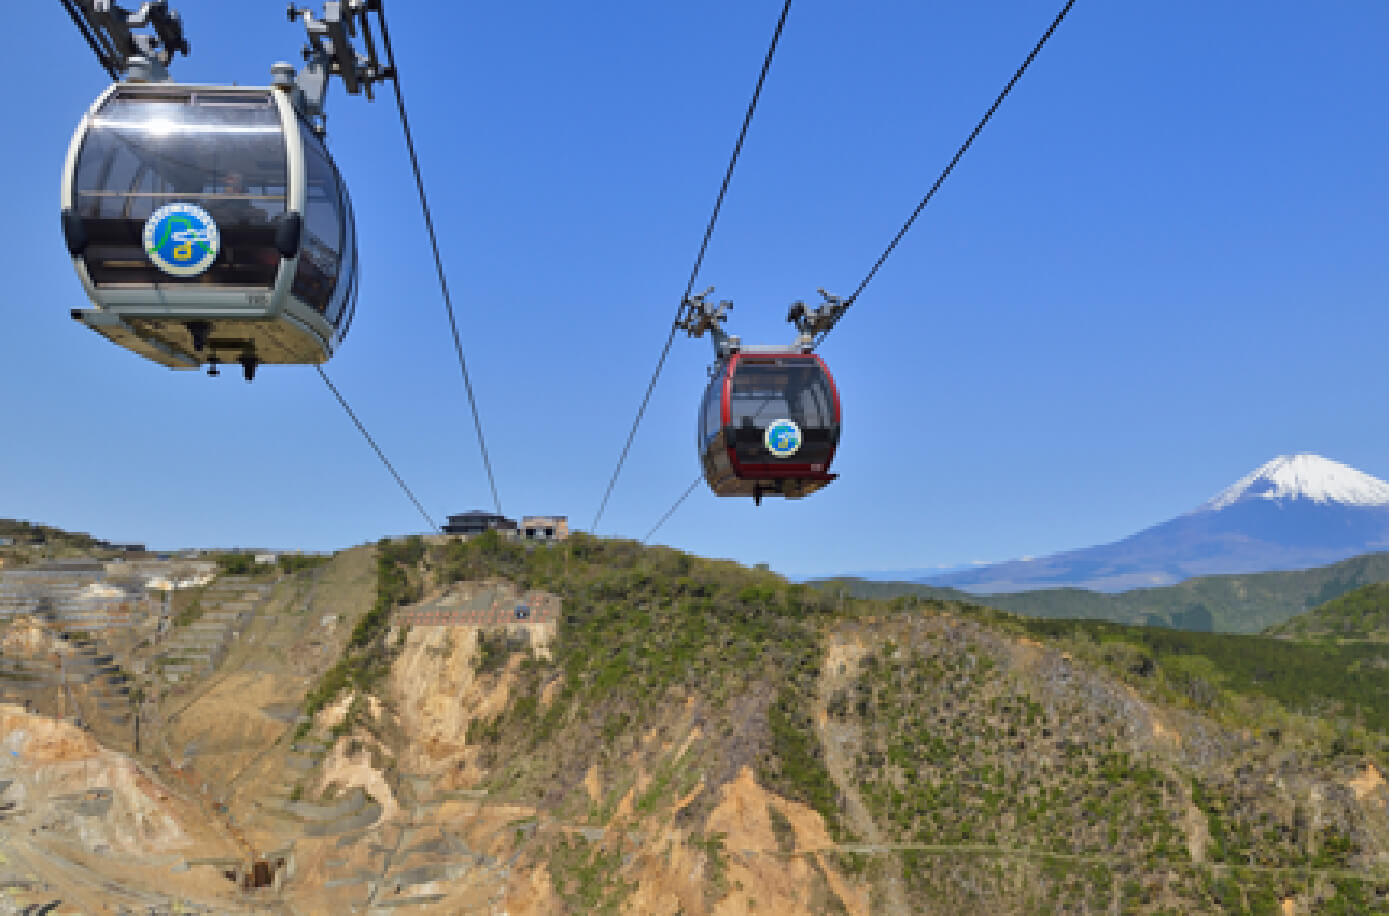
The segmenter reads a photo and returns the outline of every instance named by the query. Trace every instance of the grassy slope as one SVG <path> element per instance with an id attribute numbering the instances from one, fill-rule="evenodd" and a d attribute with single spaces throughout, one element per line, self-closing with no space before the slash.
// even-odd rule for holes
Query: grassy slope
<path id="1" fill-rule="evenodd" d="M 650 729 L 669 727 L 669 711 L 695 697 L 694 721 L 707 721 L 706 739 L 681 759 L 652 761 L 660 777 L 637 802 L 639 810 L 656 805 L 665 791 L 690 789 L 703 774 L 707 791 L 691 806 L 693 815 L 714 804 L 714 790 L 748 764 L 773 788 L 822 812 L 835 832 L 834 792 L 807 739 L 815 677 L 820 660 L 819 622 L 832 612 L 833 600 L 812 590 L 724 561 L 704 560 L 674 551 L 577 536 L 560 548 L 530 551 L 489 540 L 449 544 L 434 556 L 441 583 L 486 574 L 507 576 L 522 586 L 561 594 L 565 610 L 552 661 L 529 660 L 508 711 L 475 730 L 492 763 L 534 755 L 554 765 L 495 769 L 491 789 L 558 800 L 578 786 L 590 763 L 598 765 L 608 781 L 621 782 L 628 767 L 621 750 Z M 539 699 L 546 685 L 559 678 L 559 692 L 543 711 Z M 567 749 L 563 756 L 546 750 L 548 746 Z"/>
<path id="2" fill-rule="evenodd" d="M 1266 635 L 1299 639 L 1342 640 L 1366 640 L 1386 643 L 1388 639 L 1389 588 L 1386 582 L 1363 586 L 1329 601 L 1310 611 L 1267 629 Z"/>
<path id="3" fill-rule="evenodd" d="M 70 532 L 49 526 L 36 524 L 23 520 L 0 518 L 0 536 L 14 538 L 18 544 L 26 544 L 30 542 L 45 543 L 54 546 L 89 548 L 95 546 L 95 541 L 90 535 L 80 532 Z"/>
<path id="4" fill-rule="evenodd" d="M 910 595 L 983 604 L 1031 617 L 1108 620 L 1120 623 L 1228 633 L 1257 633 L 1365 584 L 1388 581 L 1388 554 L 1384 552 L 1353 558 L 1329 566 L 1300 571 L 1200 577 L 1172 586 L 1108 594 L 1077 589 L 1051 589 L 999 595 L 975 596 L 951 590 L 909 583 L 883 583 L 841 579 L 825 580 L 809 584 L 834 592 L 845 591 L 853 597 L 880 598 Z"/>
<path id="5" fill-rule="evenodd" d="M 1361 818 L 1355 805 L 1324 809 L 1324 827 L 1313 828 L 1295 777 L 1337 768 L 1355 754 L 1281 711 L 1234 701 L 1212 682 L 1195 703 L 1206 715 L 1191 719 L 1173 704 L 1157 703 L 1176 734 L 1173 747 L 1150 737 L 1153 727 L 1126 690 L 1159 701 L 1188 656 L 1178 656 L 1120 680 L 1112 664 L 1125 658 L 1123 645 L 1068 642 L 1069 656 L 1043 650 L 1027 663 L 999 634 L 1021 624 L 990 616 L 979 631 L 969 619 L 906 617 L 902 627 L 859 633 L 870 646 L 851 688 L 832 703 L 831 715 L 862 728 L 855 776 L 860 792 L 892 841 L 912 846 L 902 854 L 902 877 L 918 900 L 958 911 L 1062 911 L 1279 912 L 1278 900 L 1300 893 L 1302 868 L 1328 869 L 1334 876 L 1319 893 L 1315 912 L 1373 912 L 1386 905 L 1380 869 L 1368 866 L 1383 850 L 1379 825 Z M 1253 725 L 1263 720 L 1296 723 L 1300 736 L 1272 729 L 1260 740 L 1243 731 L 1213 731 L 1204 722 L 1239 714 Z M 1191 807 L 1203 833 L 1192 839 L 1186 813 Z M 1207 864 L 1194 863 L 1190 850 L 1196 841 Z M 1290 780 L 1286 791 L 1271 790 L 1275 779 Z"/>
<path id="6" fill-rule="evenodd" d="M 577 535 L 568 544 L 529 550 L 488 537 L 433 547 L 414 542 L 381 546 L 377 608 L 360 621 L 349 653 L 309 700 L 316 707 L 348 683 L 370 687 L 393 655 L 385 638 L 387 613 L 429 585 L 496 575 L 563 595 L 565 611 L 551 661 L 502 640 L 479 654 L 479 665 L 499 669 L 515 651 L 525 658 L 505 711 L 471 728 L 471 742 L 482 746 L 490 796 L 536 804 L 563 819 L 605 824 L 631 780 L 640 736 L 653 729 L 676 738 L 695 722 L 703 735 L 686 751 L 638 761 L 655 778 L 633 802 L 640 813 L 670 806 L 674 797 L 698 790 L 680 817 L 718 875 L 719 839 L 699 834 L 718 787 L 748 763 L 766 786 L 823 812 L 835 836 L 850 840 L 843 793 L 858 791 L 886 840 L 915 846 L 887 856 L 845 854 L 841 868 L 880 887 L 899 871 L 910 898 L 926 906 L 950 900 L 967 911 L 1109 907 L 1206 911 L 1276 912 L 1276 900 L 1292 894 L 1333 911 L 1364 912 L 1385 903 L 1385 878 L 1367 864 L 1387 852 L 1378 830 L 1369 831 L 1346 788 L 1326 797 L 1318 831 L 1290 792 L 1272 792 L 1272 780 L 1315 779 L 1340 788 L 1369 758 L 1387 766 L 1386 652 L 1363 646 L 1305 646 L 1278 640 L 1127 627 L 1098 622 L 1030 620 L 984 608 L 904 598 L 891 602 L 846 600 L 729 563 Z M 874 651 L 851 673 L 853 685 L 830 703 L 830 715 L 859 731 L 850 783 L 829 773 L 817 736 L 817 671 L 833 632 L 849 627 Z M 608 876 L 596 888 L 609 908 L 625 894 L 620 860 L 566 846 L 552 850 L 550 865 L 588 886 L 596 868 Z M 1145 698 L 1185 730 L 1173 755 L 1142 753 L 1126 690 Z M 1205 825 L 1204 856 L 1217 867 L 1192 864 L 1182 824 L 1188 809 Z M 1022 638 L 1042 640 L 1040 661 L 1023 666 L 1008 647 Z M 582 786 L 593 766 L 607 794 L 595 805 Z"/>
<path id="7" fill-rule="evenodd" d="M 1033 636 L 1056 639 L 1073 647 L 1083 642 L 1098 649 L 1097 658 L 1120 673 L 1146 674 L 1165 686 L 1163 699 L 1177 705 L 1211 712 L 1219 690 L 1274 703 L 1288 712 L 1313 716 L 1332 714 L 1359 718 L 1386 731 L 1388 700 L 1386 644 L 1316 645 L 1290 642 L 1263 636 L 1176 631 L 1164 628 L 1132 627 L 1101 621 L 1042 620 L 1017 617 L 1016 625 Z"/>

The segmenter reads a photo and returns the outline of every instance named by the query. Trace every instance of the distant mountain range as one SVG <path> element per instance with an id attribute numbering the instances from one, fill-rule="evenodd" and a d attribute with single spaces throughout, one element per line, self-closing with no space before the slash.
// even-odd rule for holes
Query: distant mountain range
<path id="1" fill-rule="evenodd" d="M 915 577 L 914 581 L 976 594 L 993 594 L 1055 588 L 1078 588 L 1109 593 L 1168 585 L 1198 576 L 1305 569 L 1388 548 L 1389 484 L 1345 465 L 1312 453 L 1275 458 L 1190 512 L 1110 544 L 1067 551 L 1045 557 L 1002 562 L 959 571 Z"/>
<path id="2" fill-rule="evenodd" d="M 870 581 L 851 577 L 811 581 L 813 587 L 858 598 L 884 599 L 905 596 L 979 604 L 1034 618 L 1107 620 L 1119 624 L 1155 626 L 1204 632 L 1256 634 L 1369 584 L 1383 583 L 1384 593 L 1389 576 L 1388 552 L 1370 554 L 1307 570 L 1195 577 L 1175 585 L 1108 593 L 1072 588 L 1038 589 L 1006 594 L 973 595 L 954 589 L 918 583 Z"/>

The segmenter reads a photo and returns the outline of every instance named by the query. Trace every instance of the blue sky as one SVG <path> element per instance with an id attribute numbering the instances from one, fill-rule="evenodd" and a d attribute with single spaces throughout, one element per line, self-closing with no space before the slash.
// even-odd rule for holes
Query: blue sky
<path id="1" fill-rule="evenodd" d="M 946 565 L 1040 554 L 1115 539 L 1191 508 L 1276 454 L 1310 450 L 1388 478 L 1388 9 L 1381 3 L 1101 3 L 1080 1 L 900 247 L 820 351 L 837 377 L 846 418 L 834 485 L 806 500 L 753 505 L 696 492 L 654 539 L 700 554 L 760 562 L 794 575 Z M 563 514 L 588 528 L 670 324 L 781 3 L 744 1 L 695 4 L 389 4 L 392 35 L 505 512 Z M 67 318 L 86 303 L 57 230 L 58 171 L 73 128 L 106 79 L 57 2 L 11 9 L 12 84 L 3 242 L 5 332 L 0 335 L 0 513 L 155 545 L 345 546 L 425 526 L 310 368 L 266 368 L 255 383 L 167 371 L 114 346 Z M 698 284 L 736 302 L 729 328 L 749 342 L 785 342 L 788 302 L 852 289 L 1057 11 L 1058 3 L 795 2 Z M 390 91 L 373 103 L 332 92 L 328 137 L 354 196 L 363 262 L 357 320 L 327 370 L 435 518 L 490 503 Z M 640 538 L 696 475 L 694 424 L 710 345 L 679 338 L 599 530 Z M 223 4 L 181 2 L 193 55 L 174 64 L 179 80 L 262 84 L 274 59 L 297 60 L 302 36 L 278 0 Z"/>

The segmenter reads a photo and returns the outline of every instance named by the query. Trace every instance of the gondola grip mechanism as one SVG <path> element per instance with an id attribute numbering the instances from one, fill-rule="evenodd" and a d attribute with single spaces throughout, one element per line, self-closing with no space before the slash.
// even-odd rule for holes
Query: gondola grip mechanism
<path id="1" fill-rule="evenodd" d="M 796 348 L 809 353 L 815 345 L 816 337 L 830 332 L 836 323 L 849 307 L 849 303 L 844 298 L 830 294 L 824 289 L 818 287 L 818 292 L 825 301 L 821 306 L 810 308 L 802 301 L 796 301 L 791 305 L 786 320 L 794 325 L 798 331 Z"/>
<path id="2" fill-rule="evenodd" d="M 167 0 L 145 0 L 134 13 L 110 0 L 61 0 L 62 4 L 107 73 L 116 81 L 124 72 L 130 80 L 144 82 L 168 80 L 168 66 L 176 52 L 188 55 L 189 49 L 179 14 L 170 9 Z M 136 32 L 136 30 L 150 28 L 154 34 Z"/>
<path id="3" fill-rule="evenodd" d="M 371 101 L 373 84 L 395 77 L 394 70 L 379 62 L 367 15 L 381 6 L 374 0 L 325 0 L 322 18 L 316 18 L 309 9 L 296 7 L 293 2 L 287 5 L 287 18 L 292 22 L 299 18 L 303 21 L 308 39 L 303 51 L 305 63 L 296 80 L 294 96 L 296 106 L 320 134 L 324 131 L 324 106 L 329 78 L 337 74 L 342 80 L 346 91 L 353 96 L 363 92 Z M 359 53 L 351 41 L 361 33 L 366 50 L 365 54 Z"/>
<path id="4" fill-rule="evenodd" d="M 714 291 L 714 287 L 708 287 L 703 293 L 687 297 L 683 303 L 683 312 L 676 322 L 676 328 L 686 331 L 689 336 L 696 338 L 702 337 L 708 330 L 711 334 L 717 360 L 725 358 L 740 349 L 740 337 L 727 334 L 721 325 L 727 320 L 727 311 L 733 308 L 733 303 L 727 300 L 714 303 L 707 301 L 707 297 Z"/>

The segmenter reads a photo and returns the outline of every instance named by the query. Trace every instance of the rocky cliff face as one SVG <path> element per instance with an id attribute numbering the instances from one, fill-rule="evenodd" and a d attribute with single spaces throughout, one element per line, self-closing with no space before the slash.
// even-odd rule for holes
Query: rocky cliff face
<path id="1" fill-rule="evenodd" d="M 497 542 L 386 545 L 342 555 L 321 570 L 279 580 L 217 668 L 147 701 L 142 751 L 131 757 L 101 747 L 90 732 L 15 708 L 0 716 L 0 767 L 2 816 L 19 829 L 0 831 L 1 879 L 26 882 L 24 904 L 61 899 L 87 913 L 135 903 L 215 911 L 347 912 L 352 911 L 669 914 L 1134 911 L 1211 912 L 1386 907 L 1386 723 L 1361 723 L 1335 702 L 1316 716 L 1231 690 L 1197 660 L 1154 657 L 1121 642 L 1035 638 L 1005 615 L 939 602 L 838 602 L 759 571 L 585 537 L 529 551 Z M 496 614 L 524 599 L 557 608 L 541 620 Z M 481 623 L 420 624 L 445 609 Z M 90 889 L 119 886 L 105 902 Z"/>
<path id="2" fill-rule="evenodd" d="M 59 912 L 90 913 L 142 910 L 175 899 L 198 899 L 210 907 L 241 907 L 241 895 L 222 874 L 223 868 L 238 868 L 244 856 L 234 837 L 216 823 L 197 795 L 173 785 L 127 755 L 102 747 L 89 732 L 67 721 L 26 711 L 22 706 L 0 705 L 0 864 L 8 896 L 0 899 L 0 912 L 20 912 L 60 900 Z"/>

